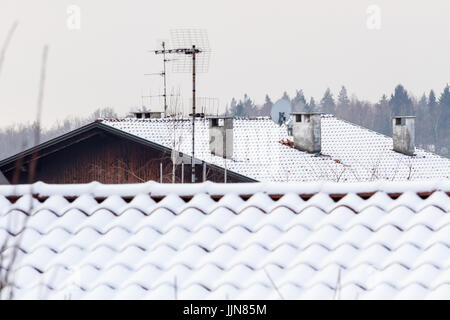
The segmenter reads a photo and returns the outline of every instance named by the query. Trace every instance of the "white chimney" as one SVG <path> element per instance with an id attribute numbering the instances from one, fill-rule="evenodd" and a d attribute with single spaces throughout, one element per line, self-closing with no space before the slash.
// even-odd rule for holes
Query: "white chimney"
<path id="1" fill-rule="evenodd" d="M 232 158 L 233 154 L 233 117 L 209 117 L 209 130 L 210 140 L 209 145 L 211 153 L 217 156 L 225 158 Z"/>
<path id="2" fill-rule="evenodd" d="M 398 116 L 393 118 L 393 149 L 394 151 L 408 155 L 413 155 L 415 150 L 415 116 Z"/>
<path id="3" fill-rule="evenodd" d="M 292 130 L 292 134 L 294 138 L 294 147 L 299 150 L 304 151 L 311 153 L 319 153 L 321 150 L 321 113 L 309 113 L 297 112 L 292 114 L 293 118 Z"/>

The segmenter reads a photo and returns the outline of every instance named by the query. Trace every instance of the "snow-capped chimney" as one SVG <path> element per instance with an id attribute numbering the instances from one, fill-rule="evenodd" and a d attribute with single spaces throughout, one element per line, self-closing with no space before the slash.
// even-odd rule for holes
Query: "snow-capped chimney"
<path id="1" fill-rule="evenodd" d="M 408 155 L 413 155 L 415 150 L 415 116 L 398 116 L 393 118 L 393 147 L 394 151 Z"/>
<path id="2" fill-rule="evenodd" d="M 296 112 L 292 113 L 293 119 L 292 134 L 294 138 L 294 147 L 299 150 L 308 152 L 313 153 L 319 153 L 321 150 L 321 113 L 310 113 Z"/>
<path id="3" fill-rule="evenodd" d="M 233 154 L 233 117 L 209 117 L 209 132 L 210 140 L 209 142 L 210 152 L 215 155 L 225 158 L 232 158 Z"/>

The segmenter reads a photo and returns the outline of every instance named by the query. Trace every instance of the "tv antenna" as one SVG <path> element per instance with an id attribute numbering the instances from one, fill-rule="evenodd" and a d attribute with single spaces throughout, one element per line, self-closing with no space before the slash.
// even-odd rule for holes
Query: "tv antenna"
<path id="1" fill-rule="evenodd" d="M 177 96 L 177 97 L 181 94 L 173 94 L 173 93 L 168 95 L 166 94 L 166 90 L 164 90 L 163 94 L 158 94 L 152 95 L 150 89 L 148 95 L 141 94 L 142 104 L 143 107 L 145 107 L 145 100 L 143 99 L 148 99 L 149 104 L 151 110 L 153 104 L 152 102 L 152 99 L 157 98 L 159 98 L 158 102 L 158 104 L 161 100 L 160 98 L 164 98 L 164 104 L 167 106 L 164 111 L 164 117 L 168 116 L 167 115 L 168 108 L 167 97 L 173 97 Z"/>
<path id="2" fill-rule="evenodd" d="M 195 169 L 195 119 L 202 116 L 202 114 L 196 112 L 196 73 L 206 72 L 208 71 L 210 54 L 209 43 L 206 30 L 200 29 L 174 29 L 170 31 L 173 49 L 166 49 L 164 45 L 163 50 L 154 50 L 155 54 L 162 54 L 165 60 L 166 54 L 175 54 L 177 58 L 175 63 L 173 65 L 173 71 L 177 73 L 188 73 L 192 72 L 192 114 L 189 115 L 192 116 L 192 154 L 191 165 L 192 175 L 191 180 L 193 184 L 196 178 Z"/>
<path id="3" fill-rule="evenodd" d="M 180 87 L 178 87 L 176 94 L 173 87 L 172 87 L 169 101 L 168 104 L 169 115 L 173 117 L 176 117 L 181 116 L 179 115 L 183 113 L 183 103 L 182 99 L 180 99 L 181 96 L 180 91 Z"/>
<path id="4" fill-rule="evenodd" d="M 167 100 L 167 77 L 166 64 L 167 62 L 175 60 L 176 59 L 167 59 L 166 56 L 166 43 L 167 42 L 163 41 L 161 42 L 162 50 L 163 58 L 163 72 L 145 74 L 143 75 L 150 76 L 155 76 L 153 75 L 162 76 L 163 78 L 163 94 L 161 95 L 164 99 L 164 117 L 167 117 L 167 111 L 168 107 Z"/>
<path id="5" fill-rule="evenodd" d="M 211 116 L 218 116 L 220 111 L 220 102 L 218 98 L 210 97 L 197 97 L 196 106 L 198 108 L 200 108 L 202 114 L 208 115 Z"/>

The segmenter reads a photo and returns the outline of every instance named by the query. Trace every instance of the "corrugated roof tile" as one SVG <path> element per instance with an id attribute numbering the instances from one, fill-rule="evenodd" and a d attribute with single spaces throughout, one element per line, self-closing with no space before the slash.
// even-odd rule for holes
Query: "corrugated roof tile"
<path id="1" fill-rule="evenodd" d="M 158 203 L 144 189 L 158 187 L 153 183 L 134 187 L 135 198 L 129 189 L 124 199 L 124 188 L 109 188 L 99 184 L 73 187 L 77 194 L 64 195 L 66 188 L 40 184 L 32 187 L 55 192 L 35 201 L 29 217 L 23 207 L 32 198 L 25 196 L 18 198 L 14 209 L 3 186 L 0 191 L 4 197 L 0 209 L 4 213 L 0 218 L 0 240 L 8 240 L 2 266 L 15 272 L 13 288 L 16 298 L 75 299 L 246 299 L 313 299 L 410 299 L 449 298 L 450 268 L 450 223 L 448 190 L 445 182 L 420 185 L 413 183 L 393 186 L 389 183 L 375 186 L 371 184 L 312 186 L 309 193 L 307 186 L 284 185 L 224 185 L 222 195 L 218 184 L 164 186 L 162 198 Z M 9 265 L 16 244 L 20 245 L 14 264 Z M 213 190 L 219 201 L 212 200 L 209 190 Z M 303 193 L 294 193 L 295 188 Z"/>

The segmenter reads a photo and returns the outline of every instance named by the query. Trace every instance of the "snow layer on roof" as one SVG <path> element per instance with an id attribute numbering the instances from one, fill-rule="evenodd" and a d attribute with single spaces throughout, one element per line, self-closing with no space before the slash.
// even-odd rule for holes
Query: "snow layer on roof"
<path id="1" fill-rule="evenodd" d="M 134 184 L 104 184 L 97 182 L 93 182 L 86 184 L 49 184 L 42 182 L 38 182 L 31 185 L 8 185 L 0 186 L 0 195 L 7 196 L 30 194 L 46 197 L 56 195 L 67 197 L 78 197 L 87 194 L 94 197 L 107 197 L 113 195 L 124 197 L 133 197 L 137 194 L 145 193 L 154 196 L 166 196 L 172 194 L 183 196 L 191 196 L 200 193 L 205 193 L 211 195 L 220 195 L 231 193 L 238 195 L 246 195 L 258 193 L 265 193 L 273 195 L 290 193 L 294 193 L 302 195 L 319 193 L 336 194 L 358 193 L 360 194 L 381 191 L 388 193 L 403 193 L 408 191 L 418 193 L 430 193 L 434 191 L 450 192 L 450 179 L 441 179 L 439 180 L 405 181 L 381 181 L 341 183 L 331 182 L 314 182 L 302 183 L 294 182 L 284 183 L 280 182 L 236 183 L 215 183 L 210 181 L 194 184 L 161 184 L 154 181 Z"/>
<path id="2" fill-rule="evenodd" d="M 151 185 L 155 191 L 164 185 L 146 184 L 109 189 L 101 184 L 73 186 L 78 193 L 75 199 L 66 198 L 69 188 L 40 184 L 34 185 L 33 189 L 47 192 L 47 198 L 38 200 L 25 194 L 14 201 L 6 196 L 9 186 L 0 187 L 0 243 L 8 240 L 1 267 L 8 269 L 14 246 L 18 244 L 17 258 L 11 267 L 14 283 L 9 288 L 17 299 L 278 299 L 450 299 L 450 186 L 444 181 L 425 186 L 420 190 L 435 191 L 425 196 L 418 196 L 418 183 L 383 183 L 382 188 L 402 193 L 392 198 L 387 191 L 378 191 L 367 199 L 348 191 L 337 201 L 329 196 L 340 192 L 346 184 L 327 185 L 326 189 L 301 189 L 302 193 L 314 194 L 305 200 L 292 185 L 272 184 L 230 184 L 225 188 L 218 184 L 201 184 L 194 194 L 190 184 L 165 189 L 163 198 L 156 202 L 144 189 Z M 221 188 L 221 199 L 211 199 L 207 187 Z M 269 196 L 275 185 L 279 186 L 279 201 Z M 358 191 L 370 190 L 374 185 L 360 183 Z M 133 196 L 132 200 L 122 198 L 123 189 L 128 189 L 127 196 Z M 183 200 L 179 194 L 192 194 L 190 201 Z M 246 186 L 248 198 L 238 196 Z M 96 192 L 106 198 L 101 202 L 94 196 Z M 25 190 L 26 186 L 19 186 L 16 190 Z"/>
<path id="3" fill-rule="evenodd" d="M 234 158 L 226 160 L 210 153 L 209 142 L 208 120 L 196 119 L 196 145 L 195 155 L 199 159 L 222 167 L 226 166 L 230 170 L 258 181 L 298 182 L 311 181 L 357 182 L 379 180 L 418 180 L 450 177 L 450 160 L 417 148 L 413 158 L 393 151 L 392 139 L 388 137 L 329 115 L 322 115 L 322 151 L 319 156 L 300 151 L 280 143 L 282 139 L 294 140 L 289 136 L 285 125 L 279 126 L 268 118 L 246 119 L 234 119 Z M 102 123 L 167 147 L 172 149 L 176 140 L 181 152 L 190 155 L 192 148 L 191 131 L 192 127 L 191 120 L 184 119 L 103 119 Z"/>

